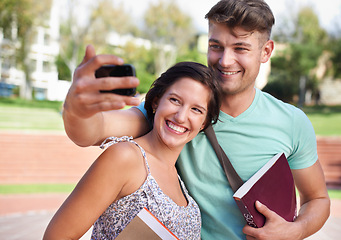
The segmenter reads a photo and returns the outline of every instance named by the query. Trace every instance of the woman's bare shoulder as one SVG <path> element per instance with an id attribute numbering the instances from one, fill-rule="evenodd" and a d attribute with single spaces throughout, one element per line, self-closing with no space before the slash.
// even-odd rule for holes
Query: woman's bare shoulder
<path id="1" fill-rule="evenodd" d="M 137 163 L 141 163 L 142 155 L 141 151 L 134 143 L 130 142 L 119 142 L 109 147 L 100 155 L 99 159 L 101 159 L 101 161 L 105 161 L 108 163 L 106 164 L 111 164 L 117 167 L 122 166 L 129 167 L 133 167 L 140 164 Z"/>

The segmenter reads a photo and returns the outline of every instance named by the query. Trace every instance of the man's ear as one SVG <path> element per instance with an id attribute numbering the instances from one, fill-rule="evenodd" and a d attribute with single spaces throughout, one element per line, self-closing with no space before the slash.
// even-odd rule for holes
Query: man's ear
<path id="1" fill-rule="evenodd" d="M 262 48 L 262 52 L 261 61 L 262 63 L 266 63 L 270 58 L 274 48 L 274 42 L 272 40 L 268 40 L 264 45 Z"/>

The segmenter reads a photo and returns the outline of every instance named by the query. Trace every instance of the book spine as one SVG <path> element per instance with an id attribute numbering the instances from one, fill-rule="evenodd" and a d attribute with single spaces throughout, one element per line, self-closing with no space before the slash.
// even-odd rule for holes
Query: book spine
<path id="1" fill-rule="evenodd" d="M 258 227 L 254 221 L 252 214 L 249 211 L 246 205 L 245 206 L 241 199 L 237 198 L 234 198 L 236 203 L 242 214 L 247 224 L 252 227 L 257 228 L 259 228 Z"/>
<path id="2" fill-rule="evenodd" d="M 158 218 L 154 215 L 145 207 L 144 208 L 145 212 L 147 213 L 161 225 L 173 238 L 174 236 L 174 239 L 179 240 L 177 236 L 170 231 Z M 143 213 L 141 213 L 140 218 L 143 219 L 150 228 L 154 230 L 155 231 L 152 226 L 147 223 L 143 218 L 143 214 L 142 216 Z M 139 212 L 138 216 L 140 214 Z"/>

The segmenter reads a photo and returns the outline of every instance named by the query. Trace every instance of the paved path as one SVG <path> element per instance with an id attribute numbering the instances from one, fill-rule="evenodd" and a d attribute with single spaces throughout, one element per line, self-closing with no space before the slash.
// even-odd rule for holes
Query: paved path
<path id="1" fill-rule="evenodd" d="M 32 195 L 0 195 L 0 239 L 13 240 L 35 240 L 42 239 L 43 234 L 48 224 L 55 212 L 68 195 L 66 194 L 34 194 Z M 335 240 L 340 239 L 341 231 L 341 200 L 332 200 L 331 212 L 331 216 L 320 231 L 307 239 L 310 240 Z M 90 239 L 91 228 L 81 239 L 82 240 Z"/>
<path id="2" fill-rule="evenodd" d="M 0 239 L 13 240 L 37 240 L 42 239 L 45 229 L 56 211 L 69 194 L 30 194 L 28 195 L 0 195 Z M 81 240 L 90 239 L 91 229 L 81 238 Z"/>
<path id="3" fill-rule="evenodd" d="M 27 183 L 76 183 L 102 151 L 99 147 L 92 147 L 82 148 L 77 146 L 68 138 L 64 132 L 54 133 L 29 133 L 7 132 L 0 131 L 0 184 Z M 325 173 L 326 180 L 328 185 L 341 187 L 341 137 L 317 137 L 317 143 L 319 158 Z"/>
<path id="4" fill-rule="evenodd" d="M 92 147 L 82 148 L 77 146 L 67 137 L 65 133 L 29 133 L 21 134 L 16 132 L 10 133 L 0 131 L 0 184 L 7 184 L 40 183 L 77 183 L 86 171 L 102 151 L 99 147 Z"/>

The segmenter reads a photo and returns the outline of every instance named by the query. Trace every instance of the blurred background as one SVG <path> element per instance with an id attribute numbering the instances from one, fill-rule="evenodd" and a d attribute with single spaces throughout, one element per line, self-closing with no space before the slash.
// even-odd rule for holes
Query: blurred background
<path id="1" fill-rule="evenodd" d="M 81 148 L 72 143 L 65 134 L 61 117 L 62 103 L 71 84 L 73 71 L 82 60 L 86 45 L 93 44 L 98 54 L 115 54 L 134 65 L 141 83 L 137 90 L 142 95 L 147 92 L 151 84 L 161 73 L 176 62 L 189 60 L 206 64 L 207 38 L 207 20 L 203 17 L 218 0 L 101 0 L 97 1 L 83 0 L 1 0 L 0 5 L 0 238 L 13 239 L 40 239 L 49 220 L 93 161 L 102 151 L 96 147 Z M 275 49 L 270 61 L 262 66 L 255 86 L 284 101 L 300 107 L 308 116 L 314 126 L 317 137 L 318 151 L 332 201 L 332 217 L 316 239 L 335 239 L 341 232 L 337 227 L 341 222 L 341 0 L 267 0 L 276 18 L 271 38 L 275 41 Z M 18 226 L 32 226 L 18 231 Z"/>

